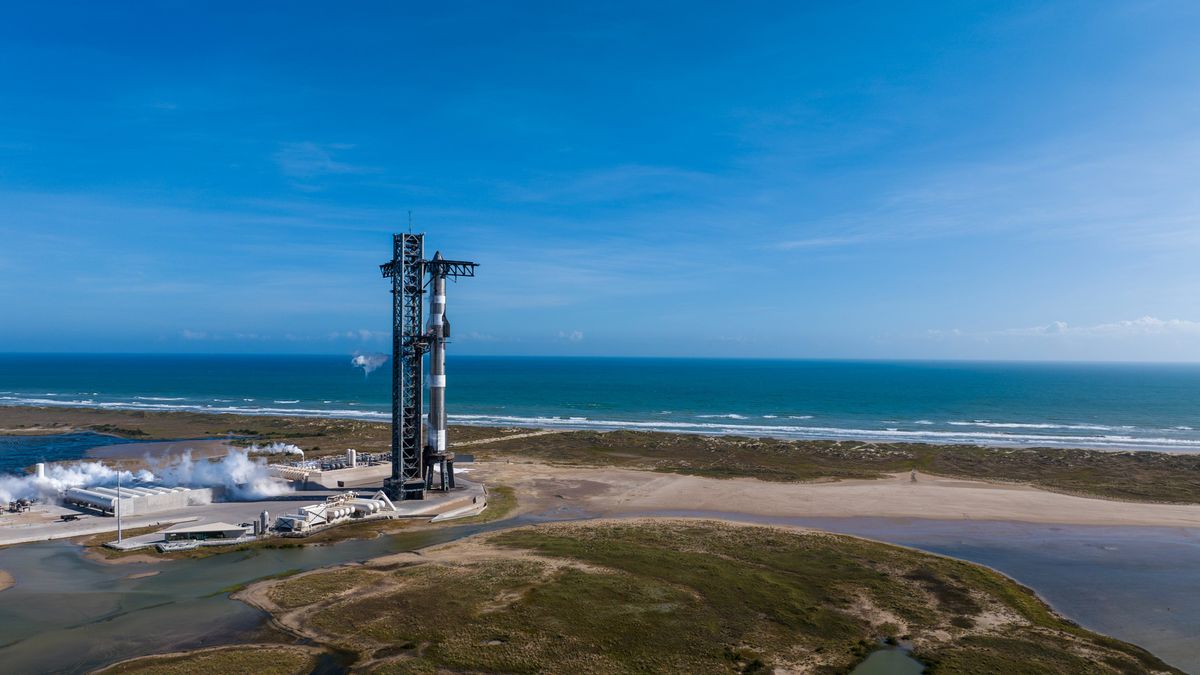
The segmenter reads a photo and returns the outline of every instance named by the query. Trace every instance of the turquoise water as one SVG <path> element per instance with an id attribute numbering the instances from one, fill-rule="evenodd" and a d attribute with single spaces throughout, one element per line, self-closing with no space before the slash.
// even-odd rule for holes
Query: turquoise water
<path id="1" fill-rule="evenodd" d="M 453 423 L 468 424 L 614 429 L 619 428 L 788 437 L 1200 451 L 1200 365 L 804 361 L 451 356 L 448 363 L 449 407 Z M 71 405 L 150 410 L 190 410 L 252 414 L 293 414 L 387 420 L 389 407 L 389 377 L 387 365 L 367 376 L 342 356 L 8 355 L 0 355 L 0 405 Z"/>

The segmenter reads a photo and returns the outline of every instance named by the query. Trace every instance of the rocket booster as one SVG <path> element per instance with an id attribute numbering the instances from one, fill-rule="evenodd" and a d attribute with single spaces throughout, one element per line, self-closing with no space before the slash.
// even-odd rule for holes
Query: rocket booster
<path id="1" fill-rule="evenodd" d="M 435 454 L 445 453 L 447 447 L 446 433 L 447 423 L 445 404 L 446 379 L 445 374 L 445 347 L 449 332 L 449 325 L 445 318 L 446 298 L 446 277 L 441 274 L 434 274 L 432 280 L 433 291 L 430 303 L 429 333 L 432 344 L 430 356 L 430 404 L 428 418 L 428 444 Z M 433 260 L 442 260 L 442 255 L 437 251 Z"/>

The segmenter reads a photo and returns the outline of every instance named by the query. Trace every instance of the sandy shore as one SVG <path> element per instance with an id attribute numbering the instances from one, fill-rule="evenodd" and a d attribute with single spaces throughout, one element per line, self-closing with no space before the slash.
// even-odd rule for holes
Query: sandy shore
<path id="1" fill-rule="evenodd" d="M 779 517 L 881 517 L 953 520 L 968 519 L 1089 525 L 1200 527 L 1200 506 L 1122 502 L 1055 493 L 1026 486 L 920 475 L 915 483 L 907 472 L 878 480 L 849 480 L 813 483 L 777 483 L 746 479 L 717 479 L 622 469 L 557 467 L 523 463 L 477 463 L 474 477 L 490 483 L 512 485 L 517 491 L 523 510 L 573 510 L 600 516 L 687 511 L 730 512 Z"/>

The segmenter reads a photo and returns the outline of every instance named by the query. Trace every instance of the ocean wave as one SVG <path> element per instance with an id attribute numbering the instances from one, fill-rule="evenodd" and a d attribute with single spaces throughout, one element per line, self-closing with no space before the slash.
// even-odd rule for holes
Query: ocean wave
<path id="1" fill-rule="evenodd" d="M 274 403 L 279 404 L 292 404 L 299 403 L 299 400 L 274 400 Z"/>
<path id="2" fill-rule="evenodd" d="M 1118 435 L 1085 436 L 1075 435 L 1010 434 L 1001 432 L 876 429 L 782 425 L 734 424 L 659 421 L 589 420 L 582 422 L 544 416 L 529 417 L 475 414 L 471 415 L 450 415 L 450 420 L 464 424 L 545 427 L 588 428 L 603 430 L 628 429 L 724 435 L 745 435 L 749 433 L 800 439 L 864 440 L 956 444 L 988 444 L 1012 446 L 1050 445 L 1068 447 L 1131 448 L 1154 449 L 1163 448 L 1200 450 L 1200 439 L 1180 439 Z"/>
<path id="3" fill-rule="evenodd" d="M 188 400 L 184 397 L 165 397 L 143 396 L 134 396 L 133 398 L 138 400 L 155 401 L 166 402 Z"/>
<path id="4" fill-rule="evenodd" d="M 973 421 L 950 421 L 946 424 L 953 426 L 968 426 L 986 428 L 1024 429 L 1052 429 L 1075 430 L 1103 431 L 1130 430 L 1135 428 L 1130 426 L 1116 426 L 1092 424 L 1068 424 L 1046 423 L 1000 422 L 992 422 L 984 420 L 977 420 Z"/>
<path id="5" fill-rule="evenodd" d="M 743 420 L 748 419 L 746 416 L 738 414 L 729 413 L 727 414 L 712 414 L 696 415 L 697 418 L 710 419 L 728 419 Z"/>
<path id="6" fill-rule="evenodd" d="M 211 413 L 225 413 L 255 416 L 276 416 L 317 417 L 390 420 L 390 413 L 381 411 L 358 410 L 228 406 L 204 404 L 155 403 L 132 401 L 109 401 L 99 402 L 89 399 L 75 400 L 25 398 L 0 396 L 0 405 L 23 405 L 65 407 L 90 407 L 119 410 L 170 411 L 189 411 Z"/>
<path id="7" fill-rule="evenodd" d="M 1127 449 L 1200 451 L 1200 438 L 1179 438 L 1179 431 L 1164 430 L 1159 433 L 1174 433 L 1174 437 L 1129 434 L 1115 427 L 1096 425 L 1034 425 L 1030 423 L 993 423 L 985 420 L 959 424 L 957 429 L 936 429 L 868 428 L 745 422 L 745 416 L 720 415 L 708 416 L 713 421 L 595 419 L 579 416 L 528 416 L 493 414 L 455 414 L 448 417 L 457 424 L 484 426 L 519 426 L 537 428 L 616 430 L 622 429 L 718 435 L 750 435 L 802 440 L 856 440 L 886 442 L 913 442 L 1027 447 L 1031 446 L 1084 447 L 1103 449 Z M 290 408 L 266 406 L 222 405 L 211 403 L 156 402 L 140 400 L 102 401 L 91 399 L 42 398 L 34 396 L 0 396 L 0 405 L 30 405 L 56 407 L 90 407 L 104 409 L 225 413 L 255 416 L 289 416 L 387 421 L 391 417 L 388 411 L 362 408 Z M 1078 431 L 1084 429 L 1116 432 L 1099 434 L 1070 434 L 1036 433 L 1056 429 Z M 812 419 L 807 416 L 788 416 L 792 420 Z"/>

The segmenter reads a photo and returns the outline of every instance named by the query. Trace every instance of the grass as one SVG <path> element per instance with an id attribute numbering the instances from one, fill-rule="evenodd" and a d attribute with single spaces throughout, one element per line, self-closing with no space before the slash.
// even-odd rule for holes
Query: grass
<path id="1" fill-rule="evenodd" d="M 348 448 L 371 453 L 384 452 L 390 449 L 390 426 L 386 423 L 351 420 L 296 417 L 265 417 L 211 413 L 106 410 L 85 408 L 0 407 L 0 429 L 13 429 L 18 434 L 24 426 L 63 432 L 89 430 L 137 440 L 155 440 L 236 436 L 259 442 L 284 442 L 299 445 L 309 456 L 340 455 Z M 452 432 L 455 441 L 468 441 L 526 432 L 527 429 L 500 429 L 476 427 L 455 427 Z"/>
<path id="2" fill-rule="evenodd" d="M 518 505 L 518 501 L 515 489 L 510 486 L 497 484 L 487 486 L 487 507 L 478 515 L 462 518 L 458 518 L 442 523 L 448 525 L 459 525 L 492 522 L 504 519 L 514 513 Z"/>
<path id="3" fill-rule="evenodd" d="M 297 675 L 310 673 L 317 662 L 313 650 L 279 645 L 241 645 L 201 650 L 183 654 L 142 657 L 116 664 L 99 672 L 111 675 L 207 675 L 213 673 L 256 673 L 266 675 Z"/>
<path id="4" fill-rule="evenodd" d="M 715 437 L 655 432 L 621 431 L 606 432 L 580 431 L 501 441 L 476 446 L 473 450 L 478 458 L 496 460 L 528 459 L 553 464 L 605 466 L 689 474 L 717 478 L 754 478 L 767 481 L 794 482 L 827 479 L 878 478 L 885 474 L 915 470 L 946 476 L 1027 483 L 1050 490 L 1125 500 L 1182 503 L 1200 503 L 1200 455 L 1043 448 L 994 448 L 954 445 L 908 444 L 847 441 L 795 441 L 724 436 Z"/>
<path id="5" fill-rule="evenodd" d="M 991 448 L 974 446 L 833 441 L 792 441 L 775 439 L 628 431 L 572 431 L 471 445 L 464 449 L 482 459 L 537 461 L 556 464 L 619 467 L 690 474 L 715 478 L 741 477 L 786 482 L 875 477 L 913 469 L 945 476 L 1027 483 L 1049 490 L 1124 500 L 1176 503 L 1200 503 L 1200 454 L 1172 454 L 1141 451 L 1127 452 L 1050 448 Z M 88 427 L 131 438 L 148 439 L 236 435 L 262 442 L 278 441 L 297 444 L 312 456 L 339 454 L 351 446 L 362 452 L 384 452 L 390 447 L 388 424 L 350 420 L 285 417 L 253 417 L 223 414 L 98 410 L 79 408 L 0 407 L 0 428 L 18 429 L 22 426 L 68 430 Z M 455 443 L 523 434 L 529 429 L 457 426 L 450 430 Z"/>
<path id="6" fill-rule="evenodd" d="M 1028 590 L 995 572 L 969 563 L 846 536 L 700 521 L 673 520 L 553 524 L 488 534 L 482 543 L 458 544 L 430 553 L 425 564 L 334 568 L 271 584 L 266 595 L 277 618 L 319 642 L 358 655 L 356 667 L 373 672 L 575 672 L 579 673 L 762 672 L 779 669 L 824 673 L 847 672 L 883 639 L 911 638 L 917 655 L 935 673 L 1090 673 L 1177 672 L 1140 648 L 1090 632 L 1058 617 Z"/>

